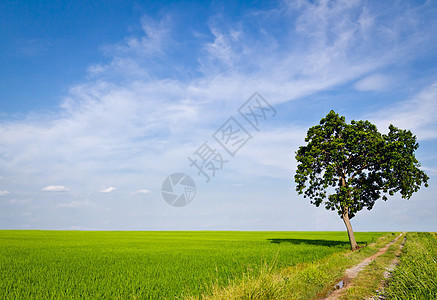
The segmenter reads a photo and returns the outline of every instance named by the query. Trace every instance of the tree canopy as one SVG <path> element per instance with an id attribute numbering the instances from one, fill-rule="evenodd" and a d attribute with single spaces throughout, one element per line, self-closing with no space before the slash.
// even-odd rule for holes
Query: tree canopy
<path id="1" fill-rule="evenodd" d="M 350 125 L 345 122 L 345 117 L 339 115 L 332 110 L 320 122 L 320 124 L 309 128 L 305 141 L 307 145 L 299 147 L 296 153 L 296 158 L 298 165 L 295 177 L 297 192 L 311 199 L 310 203 L 319 207 L 322 203 L 327 210 L 337 211 L 346 224 L 351 242 L 352 250 L 357 247 L 349 221 L 356 213 L 364 208 L 371 210 L 378 199 L 386 200 L 397 192 L 401 194 L 402 198 L 409 199 L 413 193 L 419 190 L 423 183 L 427 187 L 428 176 L 420 168 L 420 164 L 414 155 L 419 146 L 414 135 L 408 130 L 399 129 L 390 124 L 388 134 L 379 133 L 376 126 L 368 121 L 351 121 Z"/>

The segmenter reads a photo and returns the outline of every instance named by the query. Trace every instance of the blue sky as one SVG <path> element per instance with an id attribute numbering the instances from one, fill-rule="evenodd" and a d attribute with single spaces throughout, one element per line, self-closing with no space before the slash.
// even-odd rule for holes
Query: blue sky
<path id="1" fill-rule="evenodd" d="M 344 230 L 344 225 L 335 213 L 310 205 L 308 200 L 296 194 L 293 178 L 296 167 L 294 152 L 303 144 L 307 129 L 314 125 L 332 109 L 350 120 L 366 119 L 376 124 L 381 132 L 386 132 L 389 124 L 412 130 L 421 145 L 416 155 L 430 178 L 430 188 L 423 188 L 408 201 L 397 196 L 377 203 L 372 211 L 362 211 L 351 221 L 355 230 L 437 230 L 437 209 L 435 179 L 437 175 L 437 40 L 437 4 L 432 1 L 345 1 L 193 2 L 115 1 L 110 4 L 99 1 L 76 1 L 72 3 L 56 1 L 22 2 L 1 1 L 0 10 L 0 229 L 56 229 L 149 230 L 183 229 L 202 230 Z M 196 183 L 196 196 L 188 206 L 177 208 L 168 205 L 162 198 L 161 187 L 166 176 L 177 172 L 187 173 Z M 214 135 L 231 116 L 252 136 L 232 157 L 214 140 Z M 188 161 L 205 142 L 226 161 L 208 183 Z M 237 111 L 256 91 L 277 111 L 275 115 L 269 115 L 255 131 Z"/>

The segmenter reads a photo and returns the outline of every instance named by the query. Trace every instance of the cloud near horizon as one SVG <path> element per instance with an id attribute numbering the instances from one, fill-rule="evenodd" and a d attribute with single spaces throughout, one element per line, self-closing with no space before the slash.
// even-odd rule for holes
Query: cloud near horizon
<path id="1" fill-rule="evenodd" d="M 67 187 L 63 186 L 50 185 L 41 189 L 41 191 L 54 192 L 67 192 L 70 190 Z"/>
<path id="2" fill-rule="evenodd" d="M 137 191 L 136 192 L 136 193 L 141 194 L 149 194 L 152 192 L 150 190 L 146 189 L 141 189 Z"/>
<path id="3" fill-rule="evenodd" d="M 0 190 L 0 196 L 3 196 L 9 194 L 10 192 L 6 190 Z"/>
<path id="4" fill-rule="evenodd" d="M 102 193 L 110 193 L 116 190 L 118 188 L 114 187 L 110 186 L 112 187 L 109 187 L 100 191 Z"/>

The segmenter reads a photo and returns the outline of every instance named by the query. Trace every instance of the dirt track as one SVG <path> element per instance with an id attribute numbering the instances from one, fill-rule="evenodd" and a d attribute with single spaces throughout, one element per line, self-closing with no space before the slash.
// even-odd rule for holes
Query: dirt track
<path id="1" fill-rule="evenodd" d="M 390 246 L 396 242 L 404 233 L 402 233 L 392 241 L 387 244 L 383 247 L 378 250 L 378 252 L 371 256 L 366 258 L 360 263 L 346 270 L 345 275 L 340 282 L 342 283 L 340 288 L 334 291 L 325 298 L 331 300 L 338 299 L 341 294 L 350 286 L 352 280 L 357 277 L 360 271 L 362 270 L 374 260 L 378 257 L 386 252 Z"/>

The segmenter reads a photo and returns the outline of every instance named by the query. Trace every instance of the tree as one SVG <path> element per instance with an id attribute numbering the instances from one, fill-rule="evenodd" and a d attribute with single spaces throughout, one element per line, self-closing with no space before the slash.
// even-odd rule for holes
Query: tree
<path id="1" fill-rule="evenodd" d="M 388 134 L 380 134 L 375 125 L 367 121 L 352 121 L 348 125 L 343 117 L 331 110 L 320 122 L 320 124 L 309 128 L 305 141 L 307 145 L 299 147 L 296 153 L 296 158 L 298 165 L 295 177 L 297 192 L 311 199 L 310 203 L 319 207 L 322 203 L 327 210 L 337 211 L 346 226 L 352 251 L 358 248 L 355 240 L 350 220 L 356 213 L 364 208 L 371 210 L 378 199 L 382 197 L 385 202 L 388 195 L 393 196 L 397 191 L 401 194 L 402 198 L 409 199 L 423 184 L 427 187 L 428 176 L 420 168 L 420 164 L 413 153 L 419 146 L 414 135 L 408 130 L 403 130 L 390 125 Z"/>

